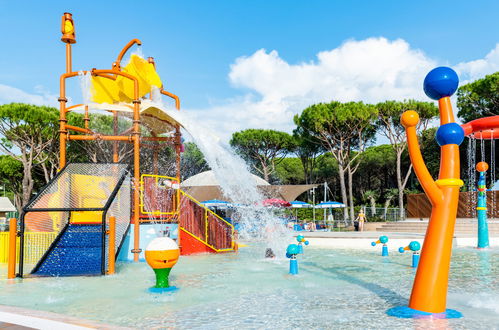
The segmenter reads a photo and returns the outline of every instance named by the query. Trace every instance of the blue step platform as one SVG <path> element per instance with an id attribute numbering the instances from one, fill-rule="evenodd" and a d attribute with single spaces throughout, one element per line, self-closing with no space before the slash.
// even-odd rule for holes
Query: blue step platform
<path id="1" fill-rule="evenodd" d="M 91 225 L 69 224 L 61 233 L 53 245 L 45 255 L 34 270 L 32 275 L 39 276 L 66 276 L 101 275 L 102 245 L 102 225 Z"/>

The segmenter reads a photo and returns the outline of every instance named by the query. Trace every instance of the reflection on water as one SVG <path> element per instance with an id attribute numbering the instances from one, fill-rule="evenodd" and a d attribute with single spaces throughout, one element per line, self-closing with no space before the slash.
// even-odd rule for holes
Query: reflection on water
<path id="1" fill-rule="evenodd" d="M 118 263 L 117 275 L 102 277 L 55 278 L 25 279 L 13 283 L 0 278 L 0 304 L 12 305 L 51 311 L 104 322 L 138 328 L 290 328 L 299 327 L 304 328 L 392 329 L 490 329 L 499 324 L 499 250 L 479 251 L 472 249 L 454 250 L 449 288 L 448 307 L 464 313 L 464 318 L 455 320 L 416 320 L 398 319 L 387 316 L 384 311 L 394 306 L 407 304 L 415 271 L 403 254 L 382 258 L 375 251 L 330 250 L 309 248 L 299 257 L 300 273 L 297 277 L 288 275 L 289 260 L 282 258 L 271 260 L 263 258 L 264 245 L 240 249 L 239 254 L 205 255 L 182 257 L 172 271 L 171 283 L 181 289 L 177 292 L 165 294 L 152 294 L 146 291 L 154 282 L 154 274 L 145 263 Z M 276 251 L 277 256 L 283 255 L 282 251 Z M 1 273 L 3 277 L 6 269 L 2 268 Z"/>

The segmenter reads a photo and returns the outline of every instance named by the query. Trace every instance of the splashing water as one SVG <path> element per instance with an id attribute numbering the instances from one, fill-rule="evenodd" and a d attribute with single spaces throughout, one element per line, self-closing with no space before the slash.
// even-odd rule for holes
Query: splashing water
<path id="1" fill-rule="evenodd" d="M 87 104 L 86 105 L 90 104 L 92 96 L 92 94 L 91 73 L 87 71 L 86 75 L 83 71 L 79 71 L 78 74 L 81 92 L 82 92 L 83 104 Z"/>
<path id="2" fill-rule="evenodd" d="M 195 143 L 204 155 L 206 160 L 220 185 L 223 195 L 230 199 L 236 206 L 236 215 L 241 225 L 240 237 L 247 239 L 262 239 L 275 251 L 277 256 L 284 255 L 284 248 L 291 238 L 291 233 L 287 231 L 281 219 L 274 215 L 273 210 L 260 205 L 264 197 L 259 191 L 257 185 L 244 160 L 240 157 L 214 133 L 188 114 L 179 112 L 175 116 L 182 125 L 192 137 Z"/>

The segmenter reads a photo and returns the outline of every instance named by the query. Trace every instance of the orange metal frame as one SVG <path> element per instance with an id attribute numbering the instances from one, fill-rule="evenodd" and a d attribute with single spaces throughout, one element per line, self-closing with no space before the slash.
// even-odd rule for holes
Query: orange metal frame
<path id="1" fill-rule="evenodd" d="M 60 96 L 58 100 L 60 104 L 59 132 L 60 136 L 60 160 L 59 167 L 63 168 L 66 164 L 66 142 L 73 140 L 93 141 L 97 140 L 114 141 L 113 150 L 113 162 L 118 162 L 119 158 L 117 144 L 121 142 L 133 143 L 134 153 L 134 173 L 133 214 L 134 236 L 134 261 L 138 261 L 140 251 L 139 246 L 139 220 L 140 158 L 140 140 L 159 142 L 174 142 L 176 154 L 176 178 L 180 183 L 180 158 L 181 138 L 180 125 L 175 125 L 175 138 L 151 137 L 141 137 L 140 126 L 140 113 L 139 82 L 134 76 L 121 71 L 121 61 L 128 50 L 135 44 L 141 45 L 141 41 L 137 39 L 131 40 L 120 52 L 116 60 L 112 65 L 112 69 L 103 70 L 93 69 L 89 71 L 83 71 L 83 73 L 115 80 L 117 76 L 122 76 L 134 82 L 133 114 L 133 124 L 129 136 L 118 135 L 117 128 L 117 112 L 112 110 L 114 117 L 114 135 L 103 135 L 94 133 L 88 128 L 89 118 L 87 105 L 85 108 L 84 127 L 78 127 L 67 124 L 66 113 L 76 106 L 67 107 L 66 88 L 66 79 L 76 77 L 79 73 L 72 70 L 72 54 L 71 50 L 72 44 L 76 42 L 73 19 L 71 13 L 63 13 L 61 30 L 63 34 L 61 39 L 66 45 L 66 72 L 60 76 Z M 160 93 L 174 99 L 176 108 L 180 111 L 180 100 L 177 96 L 161 88 Z M 157 150 L 154 150 L 154 167 L 157 168 Z M 86 135 L 71 135 L 68 131 L 75 131 Z M 67 31 L 65 27 L 69 23 L 73 31 Z"/>

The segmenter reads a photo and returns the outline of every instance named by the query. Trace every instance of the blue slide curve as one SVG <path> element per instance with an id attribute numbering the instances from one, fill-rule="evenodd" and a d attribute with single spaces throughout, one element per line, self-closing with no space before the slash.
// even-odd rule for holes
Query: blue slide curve
<path id="1" fill-rule="evenodd" d="M 102 225 L 94 225 L 69 224 L 59 235 L 51 247 L 32 272 L 33 275 L 44 276 L 70 276 L 93 275 L 101 275 L 102 247 Z"/>

